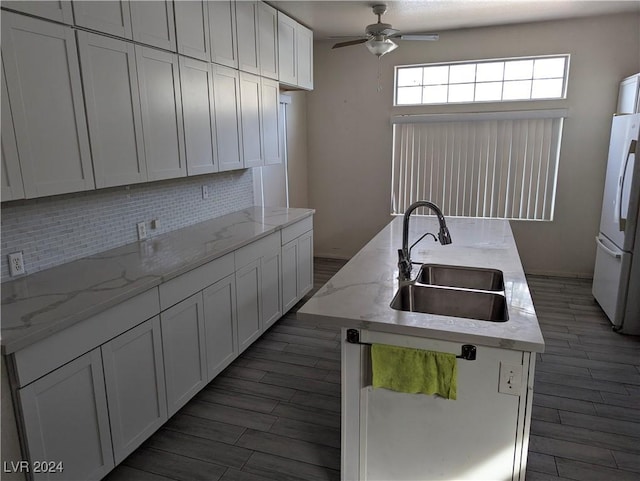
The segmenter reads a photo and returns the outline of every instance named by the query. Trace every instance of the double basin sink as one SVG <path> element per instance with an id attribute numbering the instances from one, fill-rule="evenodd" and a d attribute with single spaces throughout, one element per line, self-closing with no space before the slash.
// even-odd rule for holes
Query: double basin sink
<path id="1" fill-rule="evenodd" d="M 423 264 L 415 280 L 410 283 L 401 285 L 391 303 L 390 307 L 397 310 L 498 322 L 508 321 L 508 315 L 504 290 L 504 279 L 501 270 L 433 264 Z"/>

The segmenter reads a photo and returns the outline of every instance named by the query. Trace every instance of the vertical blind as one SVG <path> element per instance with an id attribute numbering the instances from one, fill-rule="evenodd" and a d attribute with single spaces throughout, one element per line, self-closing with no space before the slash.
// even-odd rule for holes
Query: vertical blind
<path id="1" fill-rule="evenodd" d="M 567 113 L 566 109 L 532 111 L 398 116 L 392 118 L 394 140 L 392 184 L 392 214 L 402 214 L 412 202 L 422 199 L 429 200 L 439 205 L 445 215 L 454 216 L 538 220 L 552 220 L 553 216 L 562 126 Z"/>

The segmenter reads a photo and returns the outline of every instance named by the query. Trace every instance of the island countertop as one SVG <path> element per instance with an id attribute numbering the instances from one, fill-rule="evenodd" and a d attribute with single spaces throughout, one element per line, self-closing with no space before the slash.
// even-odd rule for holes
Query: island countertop
<path id="1" fill-rule="evenodd" d="M 522 266 L 509 223 L 505 220 L 465 218 L 448 218 L 447 222 L 452 238 L 452 244 L 443 246 L 428 237 L 419 242 L 411 251 L 411 259 L 415 262 L 498 269 L 503 272 L 509 319 L 503 323 L 394 310 L 389 306 L 398 288 L 398 250 L 402 245 L 403 217 L 399 216 L 383 229 L 298 311 L 299 318 L 337 326 L 459 342 L 533 352 L 543 352 L 544 343 Z M 426 232 L 438 233 L 438 220 L 431 216 L 412 216 L 410 221 L 409 246 Z M 417 274 L 417 266 L 413 266 L 412 277 Z"/>
<path id="2" fill-rule="evenodd" d="M 14 352 L 161 284 L 167 281 L 309 216 L 315 212 L 310 209 L 258 207 L 245 209 L 141 241 L 93 255 L 2 284 L 1 333 L 2 355 Z"/>

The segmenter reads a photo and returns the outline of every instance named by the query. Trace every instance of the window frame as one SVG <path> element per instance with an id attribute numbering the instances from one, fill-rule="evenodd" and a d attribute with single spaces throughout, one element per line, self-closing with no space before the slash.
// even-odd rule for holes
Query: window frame
<path id="1" fill-rule="evenodd" d="M 514 102 L 524 102 L 558 100 L 565 100 L 567 97 L 569 74 L 570 58 L 570 54 L 567 53 L 563 54 L 555 54 L 485 59 L 428 63 L 403 65 L 398 65 L 394 66 L 394 79 L 393 102 L 393 107 L 429 106 L 485 104 L 490 103 L 498 104 Z M 554 58 L 565 58 L 564 70 L 562 79 L 563 83 L 561 96 L 557 97 L 531 98 L 531 92 L 529 98 L 491 100 L 449 101 L 444 102 L 398 103 L 398 76 L 400 70 L 404 69 L 420 67 L 456 66 L 467 65 L 474 65 L 476 68 L 475 76 L 477 77 L 477 65 L 484 64 L 502 62 L 513 62 L 531 60 L 553 59 Z M 448 90 L 451 85 L 466 85 L 470 84 L 474 86 L 474 98 L 477 85 L 480 83 L 489 83 L 489 81 L 485 82 L 477 82 L 475 77 L 473 83 L 468 82 L 463 84 L 450 82 L 450 71 L 449 69 L 447 83 L 433 84 L 446 86 Z M 534 79 L 533 68 L 531 78 L 523 79 L 533 81 L 542 79 Z M 424 87 L 431 84 L 425 84 L 423 79 L 419 87 Z M 502 89 L 505 82 L 503 68 Z M 531 89 L 533 89 L 533 83 Z"/>

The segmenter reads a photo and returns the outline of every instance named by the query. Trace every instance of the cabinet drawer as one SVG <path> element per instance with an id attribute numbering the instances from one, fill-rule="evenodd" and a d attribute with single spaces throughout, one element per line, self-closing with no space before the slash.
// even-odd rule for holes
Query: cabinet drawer
<path id="1" fill-rule="evenodd" d="M 109 309 L 86 320 L 75 324 L 70 327 L 19 351 L 14 354 L 15 365 L 20 388 L 31 382 L 108 341 L 123 332 L 158 314 L 159 310 L 158 291 L 154 288 L 148 291 Z"/>
<path id="2" fill-rule="evenodd" d="M 230 253 L 190 271 L 178 277 L 160 285 L 160 309 L 164 310 L 211 285 L 221 279 L 234 272 L 234 253 Z"/>
<path id="3" fill-rule="evenodd" d="M 283 245 L 305 233 L 313 229 L 313 217 L 310 216 L 282 229 L 281 233 L 282 237 L 282 245 Z"/>
<path id="4" fill-rule="evenodd" d="M 263 256 L 280 250 L 280 239 L 278 233 L 276 232 L 269 235 L 243 247 L 235 251 L 235 265 L 236 269 L 243 267 Z"/>

